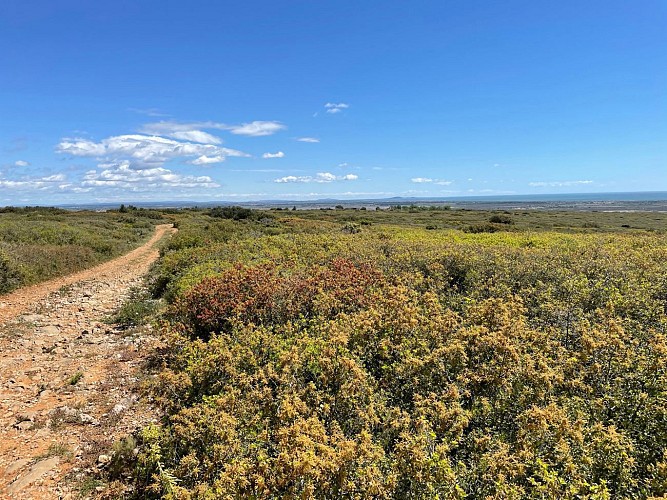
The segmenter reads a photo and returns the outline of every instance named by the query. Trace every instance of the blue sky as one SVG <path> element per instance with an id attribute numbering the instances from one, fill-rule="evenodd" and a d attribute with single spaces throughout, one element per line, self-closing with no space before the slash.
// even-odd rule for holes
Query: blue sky
<path id="1" fill-rule="evenodd" d="M 52 204 L 93 201 L 310 199 L 323 197 L 356 198 L 667 190 L 667 4 L 663 0 L 505 1 L 452 0 L 403 2 L 371 1 L 291 1 L 3 0 L 0 4 L 0 204 Z"/>

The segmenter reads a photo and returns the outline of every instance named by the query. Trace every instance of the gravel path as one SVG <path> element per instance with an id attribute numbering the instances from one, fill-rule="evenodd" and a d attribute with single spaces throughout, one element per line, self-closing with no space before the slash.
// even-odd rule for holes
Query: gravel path
<path id="1" fill-rule="evenodd" d="M 149 404 L 139 399 L 135 391 L 140 364 L 155 347 L 156 339 L 145 330 L 123 332 L 100 322 L 123 303 L 132 288 L 142 283 L 142 278 L 158 256 L 157 242 L 176 231 L 169 225 L 160 225 L 149 242 L 122 257 L 82 272 L 16 291 L 0 298 L 0 498 L 24 499 L 78 498 L 81 485 L 76 483 L 104 466 L 110 444 L 118 437 L 125 435 L 156 418 Z"/>

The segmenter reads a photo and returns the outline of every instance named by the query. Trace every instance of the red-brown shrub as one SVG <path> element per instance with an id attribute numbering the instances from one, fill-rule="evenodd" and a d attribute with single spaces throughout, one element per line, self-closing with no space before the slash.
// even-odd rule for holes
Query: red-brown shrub
<path id="1" fill-rule="evenodd" d="M 318 314 L 332 317 L 342 312 L 350 312 L 366 305 L 369 288 L 378 284 L 382 278 L 381 273 L 368 264 L 357 264 L 347 259 L 336 259 L 325 266 L 312 267 L 309 272 L 281 269 L 272 264 L 264 264 L 250 267 L 238 265 L 224 272 L 219 276 L 204 279 L 175 302 L 171 309 L 172 319 L 185 324 L 196 336 L 206 339 L 214 332 L 229 332 L 235 323 L 280 324 L 302 317 L 308 318 Z"/>

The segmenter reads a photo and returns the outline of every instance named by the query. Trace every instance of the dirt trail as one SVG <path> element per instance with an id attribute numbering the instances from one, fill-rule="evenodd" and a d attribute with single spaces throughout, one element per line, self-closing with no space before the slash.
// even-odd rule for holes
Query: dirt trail
<path id="1" fill-rule="evenodd" d="M 160 225 L 149 242 L 123 256 L 88 270 L 0 296 L 0 498 L 24 499 L 77 498 L 82 488 L 95 493 L 95 484 L 77 483 L 77 478 L 84 479 L 95 467 L 104 468 L 110 442 L 153 420 L 154 414 L 147 402 L 139 401 L 133 390 L 137 380 L 137 368 L 143 357 L 154 345 L 155 339 L 144 331 L 122 332 L 99 322 L 123 303 L 132 287 L 140 284 L 143 276 L 158 256 L 157 242 L 176 231 L 169 225 Z"/>

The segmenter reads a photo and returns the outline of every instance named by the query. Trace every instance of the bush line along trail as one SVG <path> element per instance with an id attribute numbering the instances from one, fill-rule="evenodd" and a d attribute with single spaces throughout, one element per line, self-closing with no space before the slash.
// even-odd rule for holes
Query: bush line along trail
<path id="1" fill-rule="evenodd" d="M 175 232 L 171 225 L 156 225 L 155 234 L 147 243 L 123 256 L 87 270 L 15 291 L 0 298 L 0 498 L 60 498 L 77 497 L 60 480 L 74 468 L 108 447 L 110 438 L 132 430 L 150 416 L 131 393 L 130 388 L 142 349 L 151 340 L 144 337 L 120 336 L 110 326 L 98 323 L 122 304 L 133 286 L 137 286 L 159 254 L 157 243 Z"/>

